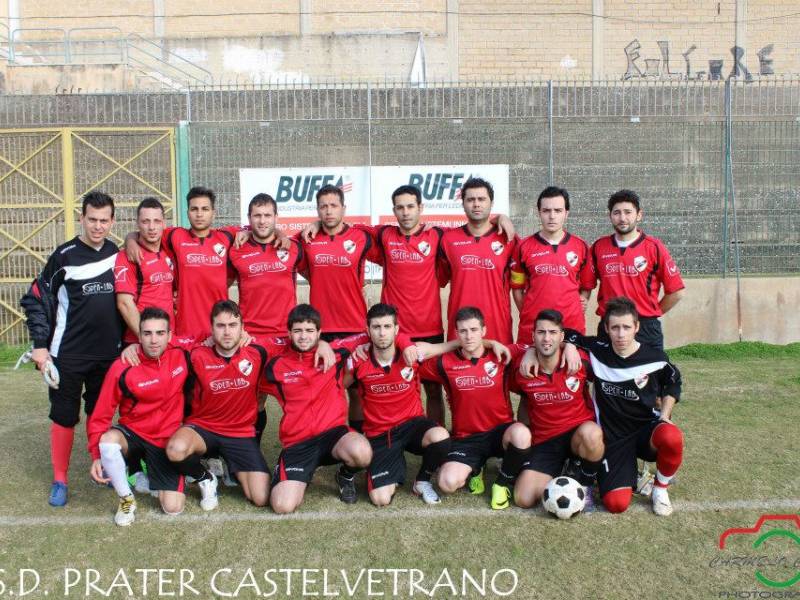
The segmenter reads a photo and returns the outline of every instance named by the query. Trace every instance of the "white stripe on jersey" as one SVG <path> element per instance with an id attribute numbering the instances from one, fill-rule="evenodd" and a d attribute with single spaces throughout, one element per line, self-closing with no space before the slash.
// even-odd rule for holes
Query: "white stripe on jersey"
<path id="1" fill-rule="evenodd" d="M 116 253 L 104 259 L 99 261 L 78 266 L 67 266 L 63 267 L 65 273 L 64 280 L 84 280 L 99 276 L 108 270 L 112 270 L 115 265 L 116 257 Z"/>
<path id="2" fill-rule="evenodd" d="M 67 292 L 66 286 L 62 285 L 59 289 L 57 296 L 58 307 L 56 317 L 56 326 L 52 340 L 49 354 L 53 357 L 57 357 L 64 333 L 66 328 L 66 324 L 69 305 L 69 296 Z"/>
<path id="3" fill-rule="evenodd" d="M 626 368 L 616 368 L 610 367 L 597 359 L 593 353 L 590 353 L 590 359 L 592 371 L 598 378 L 606 381 L 615 383 L 634 380 L 644 375 L 659 371 L 667 364 L 666 361 L 658 361 L 630 367 Z"/>

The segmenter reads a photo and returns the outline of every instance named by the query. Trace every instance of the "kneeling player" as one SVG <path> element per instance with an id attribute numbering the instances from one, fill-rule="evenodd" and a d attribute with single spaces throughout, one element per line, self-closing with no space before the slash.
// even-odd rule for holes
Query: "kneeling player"
<path id="1" fill-rule="evenodd" d="M 598 478 L 603 503 L 609 512 L 618 513 L 628 509 L 637 477 L 637 458 L 656 463 L 657 472 L 651 497 L 653 512 L 664 517 L 674 512 L 666 489 L 682 462 L 683 434 L 671 421 L 672 409 L 681 396 L 681 375 L 662 350 L 635 340 L 639 327 L 638 313 L 632 301 L 624 297 L 609 300 L 605 308 L 604 326 L 612 345 L 593 337 L 587 337 L 566 329 L 566 340 L 589 352 L 594 379 L 594 397 L 599 413 L 599 420 L 605 436 L 605 452 Z M 656 408 L 656 400 L 662 398 L 660 410 Z"/>
<path id="2" fill-rule="evenodd" d="M 542 310 L 535 318 L 533 335 L 534 347 L 527 352 L 535 354 L 539 374 L 531 379 L 515 372 L 515 387 L 520 393 L 525 404 L 533 435 L 532 457 L 525 464 L 515 484 L 514 499 L 518 506 L 528 508 L 538 503 L 549 481 L 560 474 L 566 459 L 580 459 L 577 480 L 586 487 L 587 510 L 593 508 L 591 490 L 604 449 L 602 429 L 594 420 L 595 415 L 586 383 L 586 373 L 583 366 L 574 374 L 569 374 L 567 366 L 561 366 L 561 345 L 564 339 L 563 318 L 560 312 L 553 310 Z"/>
<path id="3" fill-rule="evenodd" d="M 166 455 L 165 447 L 171 435 L 180 427 L 184 414 L 186 383 L 189 370 L 185 352 L 177 348 L 167 348 L 170 337 L 170 315 L 158 308 L 148 307 L 142 311 L 139 322 L 139 364 L 131 367 L 118 358 L 107 372 L 94 412 L 87 425 L 89 451 L 94 460 L 90 472 L 93 479 L 100 483 L 111 483 L 120 498 L 115 520 L 116 525 L 125 526 L 134 523 L 136 503 L 127 479 L 126 461 L 136 465 L 142 457 L 148 469 L 150 490 L 158 492 L 160 503 L 165 513 L 175 515 L 181 513 L 185 505 L 184 478 L 173 467 Z M 117 408 L 120 416 L 116 425 L 110 426 Z"/>

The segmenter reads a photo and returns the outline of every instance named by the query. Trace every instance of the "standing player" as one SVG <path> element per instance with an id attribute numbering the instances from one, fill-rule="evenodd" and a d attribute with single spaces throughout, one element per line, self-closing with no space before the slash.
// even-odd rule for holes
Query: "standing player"
<path id="1" fill-rule="evenodd" d="M 586 489 L 587 508 L 591 511 L 591 490 L 604 449 L 602 428 L 594 421 L 595 415 L 586 380 L 586 369 L 582 366 L 575 374 L 569 374 L 566 366 L 561 366 L 561 345 L 564 339 L 563 318 L 556 310 L 543 310 L 535 317 L 534 348 L 527 350 L 534 354 L 538 367 L 538 375 L 532 378 L 524 377 L 515 370 L 515 386 L 527 407 L 527 413 L 533 437 L 531 459 L 526 462 L 514 488 L 515 504 L 527 509 L 538 503 L 549 480 L 561 474 L 566 459 L 579 459 L 578 480 Z"/>
<path id="2" fill-rule="evenodd" d="M 542 191 L 537 200 L 537 208 L 541 226 L 539 231 L 519 243 L 511 275 L 511 285 L 515 302 L 520 313 L 517 343 L 532 344 L 533 338 L 534 320 L 541 311 L 549 308 L 559 311 L 563 316 L 565 326 L 585 333 L 585 306 L 595 284 L 594 275 L 592 271 L 588 245 L 580 238 L 564 230 L 570 207 L 570 199 L 567 190 L 552 186 Z"/>
<path id="3" fill-rule="evenodd" d="M 32 359 L 48 380 L 51 419 L 50 440 L 53 477 L 49 498 L 50 506 L 65 506 L 68 496 L 68 471 L 74 436 L 74 427 L 79 421 L 82 391 L 86 415 L 91 415 L 108 368 L 119 354 L 122 326 L 114 296 L 114 267 L 118 249 L 107 237 L 114 222 L 114 202 L 110 196 L 94 191 L 83 196 L 80 221 L 83 233 L 58 247 L 49 258 L 42 272 L 21 300 L 33 344 Z"/>
<path id="4" fill-rule="evenodd" d="M 681 374 L 660 348 L 635 340 L 640 324 L 634 303 L 625 297 L 610 299 L 605 306 L 604 328 L 611 344 L 596 337 L 585 337 L 574 331 L 566 331 L 566 340 L 589 352 L 594 381 L 594 397 L 605 438 L 605 453 L 598 476 L 600 491 L 604 505 L 612 513 L 624 512 L 630 504 L 633 488 L 637 480 L 637 458 L 656 463 L 657 471 L 651 497 L 653 512 L 664 517 L 673 513 L 667 490 L 682 461 L 683 447 L 683 433 L 671 420 L 674 405 L 680 398 Z M 660 409 L 656 407 L 658 397 L 662 399 Z"/>
<path id="5" fill-rule="evenodd" d="M 637 228 L 642 219 L 639 196 L 635 192 L 623 189 L 611 195 L 608 202 L 609 215 L 614 231 L 612 235 L 598 239 L 592 246 L 591 253 L 594 272 L 600 283 L 597 314 L 604 320 L 606 304 L 610 298 L 623 296 L 632 300 L 639 316 L 638 341 L 663 350 L 663 335 L 659 317 L 673 308 L 683 296 L 684 284 L 677 266 L 664 245 L 659 239 L 647 235 Z M 598 335 L 604 337 L 606 331 L 602 321 L 598 328 Z M 665 293 L 659 298 L 661 287 Z"/>
<path id="6" fill-rule="evenodd" d="M 126 475 L 126 460 L 138 467 L 139 457 L 143 458 L 148 470 L 150 490 L 157 491 L 163 511 L 170 515 L 181 514 L 185 504 L 184 478 L 175 470 L 166 455 L 165 448 L 170 437 L 180 426 L 184 415 L 185 397 L 188 392 L 189 370 L 187 354 L 184 350 L 168 346 L 171 335 L 169 313 L 157 307 L 147 307 L 140 314 L 138 336 L 141 346 L 138 352 L 139 364 L 132 367 L 117 358 L 107 373 L 94 413 L 87 424 L 88 449 L 93 459 L 90 475 L 99 483 L 111 483 L 119 497 L 119 503 L 114 522 L 121 527 L 132 524 L 135 518 L 136 503 Z M 118 410 L 120 419 L 112 426 L 113 417 Z"/>
<path id="7" fill-rule="evenodd" d="M 464 305 L 475 305 L 486 318 L 486 336 L 507 345 L 513 341 L 510 302 L 510 270 L 517 243 L 516 237 L 509 241 L 504 238 L 490 220 L 494 191 L 490 183 L 480 178 L 471 178 L 462 186 L 461 193 L 462 202 L 468 223 L 462 227 L 446 231 L 441 240 L 439 255 L 444 281 L 450 280 L 450 292 L 448 304 L 448 339 L 456 338 L 456 312 Z"/>
<path id="8" fill-rule="evenodd" d="M 146 307 L 158 307 L 167 313 L 172 320 L 174 299 L 173 290 L 173 266 L 171 260 L 161 246 L 164 223 L 164 207 L 156 198 L 145 198 L 137 208 L 138 233 L 136 240 L 139 246 L 140 259 L 138 263 L 130 261 L 125 251 L 118 252 L 114 269 L 116 300 L 117 307 L 127 326 L 123 338 L 125 344 L 138 342 L 140 312 Z"/>

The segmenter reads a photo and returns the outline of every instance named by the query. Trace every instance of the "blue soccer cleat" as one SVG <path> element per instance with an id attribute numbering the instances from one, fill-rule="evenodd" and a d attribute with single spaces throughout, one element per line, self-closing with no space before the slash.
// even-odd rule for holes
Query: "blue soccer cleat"
<path id="1" fill-rule="evenodd" d="M 64 507 L 67 503 L 68 491 L 68 487 L 66 483 L 58 481 L 54 481 L 52 484 L 48 501 L 49 504 L 54 507 Z"/>

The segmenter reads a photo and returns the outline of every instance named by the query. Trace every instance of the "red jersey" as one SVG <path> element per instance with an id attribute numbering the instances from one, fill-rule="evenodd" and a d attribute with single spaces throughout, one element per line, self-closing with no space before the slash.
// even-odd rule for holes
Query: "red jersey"
<path id="1" fill-rule="evenodd" d="M 139 349 L 140 364 L 136 366 L 125 365 L 120 358 L 113 362 L 106 375 L 95 408 L 87 424 L 88 449 L 93 459 L 100 459 L 99 442 L 102 434 L 109 430 L 115 413 L 119 410 L 118 422 L 155 446 L 165 448 L 170 437 L 181 425 L 184 415 L 186 384 L 190 372 L 186 352 L 179 348 L 169 347 L 157 360 L 148 357 Z"/>
<path id="2" fill-rule="evenodd" d="M 552 244 L 537 233 L 519 242 L 511 274 L 511 289 L 527 289 L 520 315 L 517 341 L 526 344 L 532 343 L 536 317 L 542 309 L 555 309 L 562 313 L 565 326 L 585 333 L 585 319 L 579 291 L 594 289 L 595 279 L 591 267 L 588 245 L 580 238 L 567 232 L 558 244 Z"/>
<path id="3" fill-rule="evenodd" d="M 337 354 L 337 360 L 334 367 L 325 372 L 314 364 L 315 349 L 304 353 L 290 348 L 285 353 L 270 360 L 265 369 L 266 391 L 278 399 L 283 412 L 279 428 L 279 438 L 283 448 L 299 443 L 335 427 L 347 424 L 348 405 L 343 384 L 343 378 L 345 363 L 351 351 L 369 339 L 364 333 L 334 341 L 331 345 Z"/>
<path id="4" fill-rule="evenodd" d="M 218 301 L 228 299 L 228 280 L 227 255 L 234 238 L 232 231 L 221 229 L 211 230 L 207 237 L 199 238 L 190 230 L 182 228 L 166 228 L 162 244 L 171 255 L 177 272 L 178 286 L 178 299 L 175 331 L 178 336 L 206 337 L 210 331 L 210 314 L 212 306 Z"/>
<path id="5" fill-rule="evenodd" d="M 397 348 L 391 365 L 383 366 L 378 363 L 371 348 L 366 360 L 351 358 L 348 362 L 348 366 L 361 391 L 364 420 L 363 429 L 366 436 L 371 437 L 377 436 L 415 417 L 424 416 L 420 393 L 420 382 L 417 367 L 407 366 L 403 360 L 401 351 Z"/>
<path id="6" fill-rule="evenodd" d="M 600 282 L 597 315 L 604 316 L 606 302 L 613 297 L 624 296 L 633 301 L 641 317 L 658 317 L 663 314 L 659 305 L 659 292 L 662 285 L 666 294 L 677 292 L 685 287 L 678 268 L 665 246 L 660 240 L 640 232 L 639 237 L 625 248 L 619 247 L 614 234 L 599 239 L 592 245 L 591 252 L 594 274 Z"/>
<path id="7" fill-rule="evenodd" d="M 530 420 L 534 444 L 539 444 L 564 433 L 587 421 L 594 421 L 595 414 L 586 383 L 586 372 L 583 366 L 575 375 L 568 375 L 566 366 L 558 369 L 551 374 L 540 371 L 536 378 L 525 378 L 518 372 L 518 364 L 515 364 L 513 389 L 520 393 L 525 402 Z"/>
<path id="8" fill-rule="evenodd" d="M 362 331 L 365 327 L 367 309 L 363 291 L 364 283 L 364 264 L 367 259 L 377 263 L 378 254 L 369 233 L 361 229 L 345 225 L 344 230 L 332 236 L 321 232 L 311 241 L 302 243 L 306 257 L 310 287 L 310 304 L 321 313 L 322 321 L 322 332 L 345 333 Z"/>
<path id="9" fill-rule="evenodd" d="M 507 345 L 513 341 L 510 302 L 510 270 L 517 243 L 516 238 L 509 242 L 493 228 L 481 237 L 472 236 L 466 226 L 445 231 L 441 241 L 439 256 L 443 278 L 450 281 L 450 292 L 448 304 L 448 339 L 456 338 L 454 315 L 462 306 L 475 306 L 482 311 L 487 329 L 486 338 L 496 340 Z"/>
<path id="10" fill-rule="evenodd" d="M 296 304 L 296 280 L 298 271 L 305 270 L 304 254 L 300 243 L 293 239 L 289 250 L 277 249 L 270 244 L 261 244 L 251 238 L 239 248 L 232 247 L 227 258 L 239 281 L 239 303 L 246 331 L 253 336 L 276 335 L 286 335 L 288 314 Z"/>
<path id="11" fill-rule="evenodd" d="M 140 245 L 141 260 L 139 264 L 132 263 L 123 250 L 117 255 L 114 269 L 115 279 L 114 289 L 117 294 L 132 294 L 138 312 L 149 306 L 161 308 L 169 315 L 173 317 L 173 263 L 165 251 L 153 252 Z M 138 342 L 138 333 L 126 328 L 123 337 L 124 341 L 130 343 Z"/>

